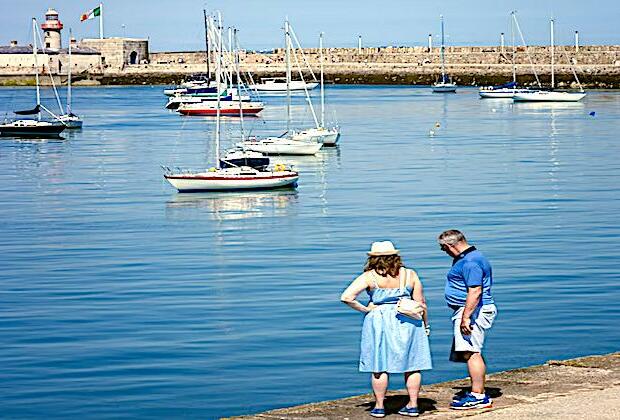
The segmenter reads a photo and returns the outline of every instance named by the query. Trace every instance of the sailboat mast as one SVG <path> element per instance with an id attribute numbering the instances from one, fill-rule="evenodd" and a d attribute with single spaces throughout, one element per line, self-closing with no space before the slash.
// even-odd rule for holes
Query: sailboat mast
<path id="1" fill-rule="evenodd" d="M 209 23 L 207 17 L 206 9 L 203 9 L 204 22 L 205 36 L 206 51 L 207 73 L 208 81 L 212 80 L 211 79 L 210 62 L 210 58 L 209 27 Z"/>
<path id="2" fill-rule="evenodd" d="M 32 18 L 33 42 L 33 57 L 35 72 L 36 94 L 36 104 L 38 109 L 40 106 L 40 97 L 39 76 L 39 71 L 37 57 L 37 42 L 36 38 L 37 24 L 36 18 Z M 40 111 L 37 115 L 40 121 L 41 116 Z"/>
<path id="3" fill-rule="evenodd" d="M 551 51 L 551 88 L 553 91 L 555 83 L 554 70 L 554 21 L 553 17 L 550 21 L 550 29 Z"/>
<path id="4" fill-rule="evenodd" d="M 445 83 L 446 78 L 445 77 L 445 48 L 444 27 L 444 22 L 443 15 L 440 15 L 441 23 L 441 67 L 442 79 L 442 83 Z"/>
<path id="5" fill-rule="evenodd" d="M 234 71 L 232 67 L 234 62 L 233 42 L 232 39 L 233 33 L 233 29 L 232 27 L 228 27 L 228 56 L 227 63 L 230 63 L 230 67 L 228 72 L 229 82 L 229 87 L 231 92 L 232 92 L 233 86 L 233 71 Z"/>
<path id="6" fill-rule="evenodd" d="M 321 109 L 321 127 L 325 129 L 325 109 L 324 86 L 324 68 L 323 45 L 323 32 L 321 32 L 319 40 L 320 60 L 320 87 Z"/>
<path id="7" fill-rule="evenodd" d="M 240 120 L 241 140 L 243 141 L 245 140 L 244 127 L 243 109 L 242 100 L 241 84 L 240 61 L 240 48 L 237 34 L 237 30 L 235 27 L 234 32 L 234 38 L 235 48 L 233 48 L 233 45 L 230 46 L 235 58 L 234 63 L 235 63 L 236 79 L 237 83 L 236 90 L 238 98 L 240 116 Z"/>
<path id="8" fill-rule="evenodd" d="M 514 19 L 514 11 L 512 11 L 511 14 L 511 31 L 512 53 L 512 67 L 513 79 L 513 83 L 515 83 L 515 88 L 516 86 L 516 51 L 515 40 Z"/>
<path id="9" fill-rule="evenodd" d="M 67 114 L 71 114 L 71 86 L 72 66 L 71 62 L 72 46 L 72 31 L 73 30 L 69 29 L 69 35 L 68 58 L 68 75 L 67 84 L 68 82 L 67 91 L 67 104 L 66 108 Z"/>
<path id="10" fill-rule="evenodd" d="M 288 16 L 285 21 L 285 46 L 286 68 L 286 78 L 287 100 L 287 133 L 290 129 L 291 115 L 291 95 L 290 91 L 291 73 L 290 50 L 290 40 L 289 27 Z"/>
<path id="11" fill-rule="evenodd" d="M 218 91 L 217 90 L 216 111 L 216 128 L 215 139 L 216 137 L 215 146 L 216 168 L 220 170 L 220 163 L 219 159 L 220 151 L 220 129 L 221 97 L 219 93 L 221 74 L 222 48 L 223 44 L 222 39 L 222 21 L 220 12 L 218 12 L 218 46 L 216 68 L 216 83 Z"/>

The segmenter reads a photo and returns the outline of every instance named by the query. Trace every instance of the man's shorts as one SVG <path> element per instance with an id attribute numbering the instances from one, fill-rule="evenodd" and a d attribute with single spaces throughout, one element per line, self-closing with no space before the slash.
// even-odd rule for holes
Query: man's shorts
<path id="1" fill-rule="evenodd" d="M 470 352 L 481 353 L 484 343 L 486 333 L 492 326 L 498 311 L 494 304 L 488 304 L 477 308 L 471 316 L 472 330 L 471 335 L 464 335 L 461 333 L 460 326 L 463 313 L 464 307 L 455 308 L 452 318 L 454 335 L 450 357 L 450 360 L 456 362 L 466 362 L 462 352 Z"/>

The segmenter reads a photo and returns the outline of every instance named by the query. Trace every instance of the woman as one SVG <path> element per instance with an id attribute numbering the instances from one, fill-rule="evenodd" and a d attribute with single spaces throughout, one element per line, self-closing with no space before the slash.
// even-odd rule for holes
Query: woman
<path id="1" fill-rule="evenodd" d="M 396 307 L 399 299 L 413 299 L 425 307 L 425 301 L 422 285 L 416 273 L 404 267 L 399 252 L 390 241 L 373 242 L 365 268 L 364 273 L 355 279 L 342 294 L 341 300 L 352 308 L 365 314 L 362 331 L 359 370 L 363 372 L 371 372 L 371 382 L 376 401 L 375 406 L 369 414 L 375 417 L 385 417 L 384 401 L 388 385 L 388 377 L 390 373 L 404 373 L 405 382 L 410 401 L 400 410 L 399 414 L 415 417 L 419 415 L 417 400 L 421 383 L 421 370 L 432 369 L 428 337 L 430 330 L 427 320 L 427 310 L 423 313 L 422 320 L 416 320 L 398 313 Z M 366 306 L 357 301 L 357 296 L 366 289 L 371 301 Z"/>

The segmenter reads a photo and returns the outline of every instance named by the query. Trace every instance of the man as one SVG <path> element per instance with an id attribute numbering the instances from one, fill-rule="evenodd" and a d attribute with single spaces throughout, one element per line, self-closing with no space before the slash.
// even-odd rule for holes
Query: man
<path id="1" fill-rule="evenodd" d="M 457 230 L 447 230 L 439 235 L 438 240 L 441 249 L 453 258 L 452 266 L 447 275 L 445 290 L 445 296 L 448 306 L 454 311 L 452 316 L 454 337 L 450 357 L 450 361 L 467 363 L 471 384 L 471 392 L 455 396 L 450 408 L 461 410 L 490 407 L 493 403 L 485 391 L 485 381 L 486 367 L 482 352 L 486 331 L 491 328 L 497 312 L 491 292 L 493 282 L 491 265 L 485 256 L 473 246 L 469 245 L 463 233 Z"/>

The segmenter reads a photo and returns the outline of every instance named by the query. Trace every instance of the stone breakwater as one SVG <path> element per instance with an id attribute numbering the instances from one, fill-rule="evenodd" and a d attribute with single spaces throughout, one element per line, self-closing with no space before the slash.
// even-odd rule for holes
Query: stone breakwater
<path id="1" fill-rule="evenodd" d="M 439 49 L 419 47 L 354 49 L 332 48 L 324 51 L 324 67 L 327 82 L 341 84 L 414 84 L 427 85 L 435 82 L 440 72 Z M 149 54 L 149 64 L 126 65 L 121 69 L 110 68 L 74 75 L 78 83 L 103 84 L 172 84 L 180 82 L 190 74 L 206 71 L 206 54 L 202 52 L 161 52 Z M 556 66 L 555 70 L 558 87 L 576 87 L 573 68 L 584 86 L 590 88 L 620 88 L 620 46 L 582 46 L 577 49 L 573 46 L 560 46 L 555 49 Z M 512 78 L 512 49 L 497 47 L 448 47 L 446 51 L 446 67 L 455 82 L 461 85 L 487 85 L 503 83 Z M 550 49 L 546 47 L 519 48 L 515 52 L 516 72 L 519 82 L 524 85 L 536 85 L 535 71 L 543 84 L 548 84 L 550 79 Z M 251 72 L 255 78 L 282 76 L 285 70 L 284 50 L 277 49 L 270 53 L 242 52 L 242 71 Z M 33 78 L 33 71 L 0 69 L 0 84 L 27 84 L 28 79 Z M 319 51 L 315 49 L 304 49 L 304 57 L 316 75 L 319 70 Z M 298 61 L 303 61 L 298 53 Z"/>
<path id="2" fill-rule="evenodd" d="M 550 361 L 545 364 L 488 375 L 486 389 L 493 400 L 493 408 L 477 411 L 451 411 L 448 406 L 455 392 L 467 388 L 468 380 L 460 380 L 424 386 L 417 402 L 424 418 L 435 419 L 475 418 L 486 419 L 584 419 L 605 419 L 616 418 L 620 404 L 620 352 L 607 355 L 585 357 L 561 361 Z M 229 418 L 241 420 L 358 419 L 370 418 L 368 414 L 373 405 L 373 398 L 370 393 L 358 396 L 274 410 L 254 415 L 237 416 Z M 385 404 L 387 414 L 394 418 L 400 417 L 395 413 L 408 402 L 406 390 L 388 392 Z"/>

